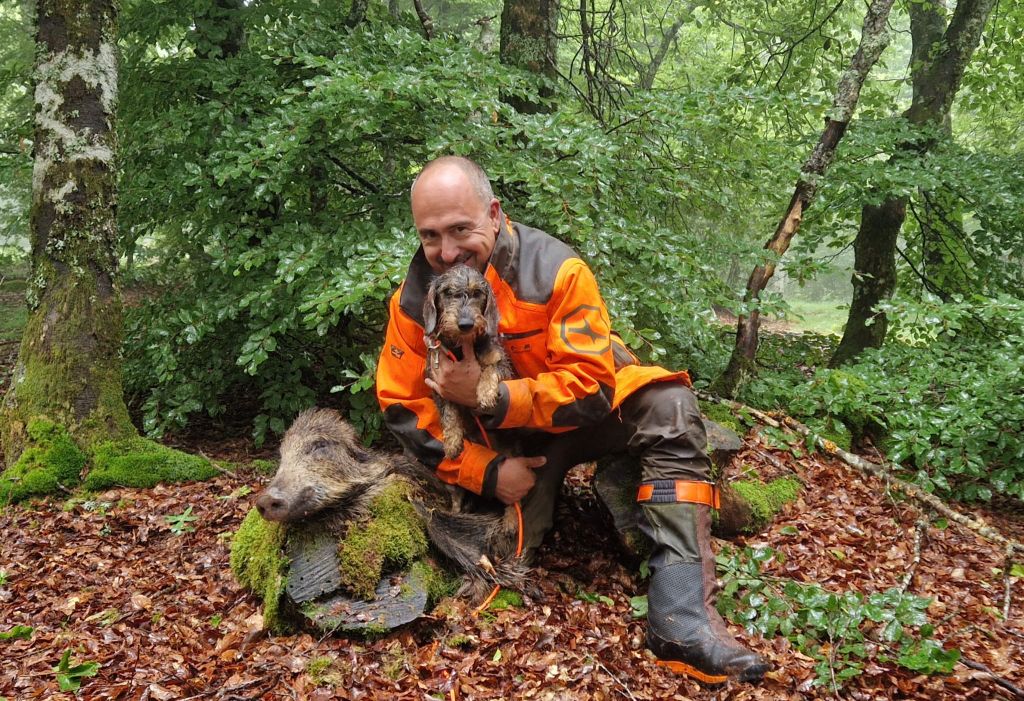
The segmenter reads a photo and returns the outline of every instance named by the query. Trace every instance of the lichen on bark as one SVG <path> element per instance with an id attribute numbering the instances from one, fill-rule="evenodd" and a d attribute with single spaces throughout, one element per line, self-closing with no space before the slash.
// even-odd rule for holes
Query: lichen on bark
<path id="1" fill-rule="evenodd" d="M 37 5 L 34 161 L 31 218 L 32 271 L 27 297 L 30 310 L 10 388 L 0 409 L 0 443 L 8 466 L 16 461 L 29 440 L 26 430 L 30 419 L 39 415 L 66 427 L 80 445 L 87 448 L 97 441 L 126 438 L 135 434 L 123 401 L 120 349 L 122 333 L 121 303 L 115 284 L 117 266 L 115 141 L 113 127 L 117 93 L 117 67 L 115 33 L 116 8 L 112 0 L 44 0 Z"/>

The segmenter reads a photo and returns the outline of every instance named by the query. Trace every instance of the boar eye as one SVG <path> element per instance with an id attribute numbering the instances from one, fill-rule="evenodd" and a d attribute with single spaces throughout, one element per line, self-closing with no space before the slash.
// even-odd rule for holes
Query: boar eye
<path id="1" fill-rule="evenodd" d="M 324 439 L 318 439 L 311 444 L 309 449 L 311 452 L 326 448 L 330 445 L 330 442 Z"/>

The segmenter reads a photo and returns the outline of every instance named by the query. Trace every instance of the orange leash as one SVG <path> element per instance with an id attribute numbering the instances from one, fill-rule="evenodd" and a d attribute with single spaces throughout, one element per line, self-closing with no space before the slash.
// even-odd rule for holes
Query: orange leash
<path id="1" fill-rule="evenodd" d="M 520 505 L 517 501 L 513 505 L 515 509 L 517 517 L 517 545 L 515 554 L 517 557 L 521 555 L 523 543 L 523 517 Z M 480 606 L 473 610 L 472 615 L 476 616 L 486 609 L 495 598 L 500 591 L 500 586 L 496 585 Z M 487 448 L 493 450 L 487 433 L 480 421 L 479 417 L 473 416 L 476 422 Z"/>

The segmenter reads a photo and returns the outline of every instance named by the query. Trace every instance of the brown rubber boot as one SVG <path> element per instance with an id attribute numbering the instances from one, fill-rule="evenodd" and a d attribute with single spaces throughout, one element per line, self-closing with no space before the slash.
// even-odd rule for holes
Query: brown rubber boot
<path id="1" fill-rule="evenodd" d="M 656 543 L 649 564 L 652 573 L 648 596 L 648 613 L 647 646 L 659 660 L 658 664 L 707 684 L 721 684 L 730 679 L 747 682 L 758 682 L 772 666 L 764 658 L 744 647 L 733 638 L 715 607 L 716 583 L 714 558 L 710 546 L 710 505 L 703 503 L 683 503 L 675 499 L 685 491 L 675 485 L 703 485 L 707 483 L 661 481 L 653 483 L 644 500 L 644 486 L 641 490 L 642 511 L 645 517 L 642 529 Z"/>

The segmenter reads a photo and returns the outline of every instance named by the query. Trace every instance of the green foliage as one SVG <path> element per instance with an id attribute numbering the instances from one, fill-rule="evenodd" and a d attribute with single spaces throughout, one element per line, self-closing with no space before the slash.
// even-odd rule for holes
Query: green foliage
<path id="1" fill-rule="evenodd" d="M 371 500 L 369 517 L 364 521 L 350 524 L 339 546 L 339 567 L 343 586 L 356 597 L 366 600 L 372 600 L 377 585 L 386 572 L 408 568 L 426 553 L 428 543 L 424 527 L 408 497 L 410 487 L 404 482 L 392 482 Z"/>
<path id="2" fill-rule="evenodd" d="M 642 356 L 710 373 L 722 348 L 710 325 L 709 301 L 727 302 L 732 293 L 716 279 L 716 267 L 747 255 L 745 237 L 753 217 L 750 201 L 773 197 L 781 154 L 791 147 L 744 127 L 751 104 L 766 107 L 773 95 L 750 87 L 706 86 L 687 94 L 649 95 L 623 106 L 621 128 L 605 129 L 567 102 L 553 115 L 518 115 L 498 98 L 503 93 L 535 100 L 538 87 L 529 76 L 502 66 L 457 38 L 442 35 L 429 42 L 398 23 L 370 21 L 351 32 L 335 5 L 274 6 L 246 15 L 245 47 L 214 62 L 200 58 L 203 50 L 178 16 L 142 1 L 126 9 L 127 43 L 120 128 L 123 148 L 120 224 L 136 263 L 134 279 L 161 294 L 129 311 L 126 364 L 126 384 L 143 413 L 147 434 L 182 426 L 198 413 L 215 416 L 240 409 L 252 418 L 255 437 L 282 431 L 295 413 L 335 392 L 362 435 L 372 438 L 380 426 L 380 412 L 372 393 L 374 367 L 385 319 L 385 305 L 415 248 L 405 192 L 416 169 L 431 157 L 452 152 L 476 157 L 489 172 L 510 217 L 547 230 L 577 247 L 598 272 L 618 330 Z M 250 398 L 241 408 L 228 403 L 238 395 Z M 724 153 L 716 146 L 725 138 L 733 145 Z M 651 296 L 652 286 L 670 293 Z"/>
<path id="3" fill-rule="evenodd" d="M 80 689 L 83 679 L 97 675 L 100 666 L 98 662 L 88 662 L 72 665 L 70 660 L 72 651 L 68 649 L 64 653 L 58 665 L 53 668 L 60 690 L 64 692 L 76 692 Z"/>
<path id="4" fill-rule="evenodd" d="M 194 532 L 195 528 L 190 524 L 199 518 L 192 515 L 193 506 L 189 506 L 182 514 L 170 515 L 164 517 L 165 522 L 167 522 L 171 531 L 175 536 L 179 536 L 189 532 Z"/>
<path id="5" fill-rule="evenodd" d="M 715 402 L 706 402 L 701 408 L 703 415 L 712 421 L 730 429 L 741 436 L 746 433 L 746 427 L 742 425 L 740 419 L 726 405 Z"/>
<path id="6" fill-rule="evenodd" d="M 865 595 L 859 592 L 832 593 L 815 584 L 805 584 L 772 576 L 761 572 L 773 559 L 781 564 L 781 554 L 767 549 L 747 548 L 740 550 L 724 549 L 716 559 L 725 584 L 718 602 L 720 612 L 732 621 L 745 626 L 748 631 L 770 637 L 782 634 L 798 650 L 816 660 L 816 684 L 830 686 L 834 694 L 848 680 L 859 675 L 867 662 L 893 663 L 921 674 L 948 674 L 960 656 L 959 649 L 946 650 L 932 638 L 933 626 L 928 623 L 926 611 L 932 600 L 907 594 L 896 589 Z"/>
<path id="7" fill-rule="evenodd" d="M 30 421 L 27 427 L 28 442 L 17 462 L 0 474 L 0 503 L 18 502 L 33 496 L 43 496 L 54 493 L 61 489 L 68 489 L 78 484 L 81 470 L 86 464 L 87 456 L 77 446 L 64 427 L 43 418 L 37 418 Z"/>
<path id="8" fill-rule="evenodd" d="M 1019 428 L 1024 419 L 1024 378 L 1019 361 L 1024 353 L 1024 305 L 1015 299 L 1005 297 L 997 299 L 975 299 L 942 304 L 936 300 L 902 303 L 889 308 L 894 341 L 881 350 L 865 352 L 856 363 L 839 370 L 819 370 L 811 382 L 795 393 L 791 405 L 796 413 L 839 420 L 856 430 L 869 420 L 881 426 L 887 435 L 884 445 L 891 460 L 904 465 L 925 489 L 951 492 L 960 498 L 987 500 L 995 493 L 1024 498 L 1024 445 Z"/>
<path id="9" fill-rule="evenodd" d="M 251 509 L 236 532 L 231 543 L 230 566 L 233 574 L 238 582 L 262 598 L 264 625 L 267 629 L 282 633 L 288 626 L 281 609 L 282 598 L 285 590 L 288 559 L 282 552 L 287 528 L 281 524 L 268 522 L 261 517 L 256 509 Z"/>
<path id="10" fill-rule="evenodd" d="M 30 639 L 34 629 L 33 627 L 21 625 L 16 625 L 6 632 L 0 632 L 0 641 L 21 640 L 26 640 Z"/>
<path id="11" fill-rule="evenodd" d="M 202 481 L 215 476 L 218 472 L 207 459 L 185 453 L 144 438 L 134 437 L 120 441 L 109 441 L 98 444 L 93 450 L 93 466 L 83 483 L 87 489 L 98 490 L 116 486 L 147 488 L 162 482 Z"/>

